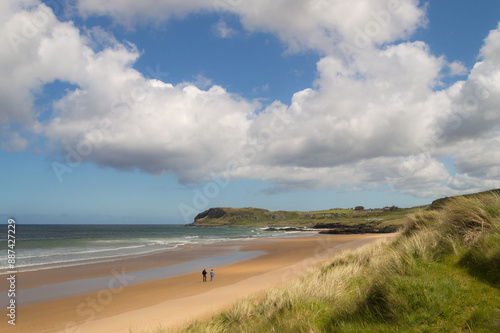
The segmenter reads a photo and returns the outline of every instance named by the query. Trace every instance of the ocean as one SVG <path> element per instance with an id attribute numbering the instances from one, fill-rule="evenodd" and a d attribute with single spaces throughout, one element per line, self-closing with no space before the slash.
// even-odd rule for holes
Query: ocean
<path id="1" fill-rule="evenodd" d="M 189 227 L 178 225 L 28 225 L 16 224 L 16 244 L 15 248 L 16 256 L 16 269 L 20 271 L 30 271 L 50 268 L 63 267 L 116 260 L 126 257 L 132 257 L 159 252 L 173 250 L 183 247 L 198 244 L 208 244 L 222 242 L 230 240 L 241 240 L 268 237 L 287 237 L 292 235 L 279 230 L 273 231 L 265 231 L 261 228 L 255 227 Z M 8 270 L 8 261 L 3 259 L 0 263 L 0 273 Z M 0 248 L 7 253 L 7 239 L 0 239 Z M 7 226 L 4 233 L 7 234 Z"/>

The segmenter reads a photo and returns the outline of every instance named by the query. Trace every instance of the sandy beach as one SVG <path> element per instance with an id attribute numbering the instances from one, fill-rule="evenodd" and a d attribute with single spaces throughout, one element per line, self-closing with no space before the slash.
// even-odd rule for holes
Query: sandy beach
<path id="1" fill-rule="evenodd" d="M 1 332 L 93 332 L 128 332 L 131 328 L 134 333 L 145 332 L 149 329 L 176 327 L 194 319 L 207 317 L 228 307 L 238 298 L 258 292 L 302 276 L 308 270 L 323 263 L 337 253 L 358 247 L 378 239 L 393 236 L 386 234 L 373 235 L 318 235 L 286 239 L 261 239 L 243 242 L 227 242 L 214 245 L 194 246 L 186 249 L 104 263 L 28 272 L 18 272 L 17 291 L 50 285 L 55 286 L 65 286 L 67 282 L 96 278 L 107 278 L 106 288 L 82 294 L 28 304 L 16 304 L 16 326 L 8 325 L 5 307 L 2 312 L 3 319 L 0 328 Z M 142 271 L 163 267 L 171 267 L 195 260 L 251 251 L 262 251 L 263 255 L 219 267 L 200 267 L 197 272 L 157 279 L 138 283 L 134 281 Z M 213 282 L 202 282 L 201 272 L 202 268 L 214 268 L 216 274 Z M 1 283 L 1 292 L 6 294 L 6 283 Z"/>

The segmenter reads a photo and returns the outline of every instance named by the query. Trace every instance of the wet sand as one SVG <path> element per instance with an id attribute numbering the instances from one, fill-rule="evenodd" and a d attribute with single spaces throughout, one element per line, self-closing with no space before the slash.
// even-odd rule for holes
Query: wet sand
<path id="1" fill-rule="evenodd" d="M 227 242 L 219 244 L 190 247 L 186 249 L 104 263 L 37 271 L 17 273 L 17 290 L 60 284 L 61 288 L 71 281 L 95 278 L 107 278 L 106 288 L 78 295 L 28 304 L 16 304 L 16 326 L 8 325 L 5 306 L 2 312 L 3 319 L 0 325 L 1 332 L 128 332 L 131 328 L 136 333 L 140 333 L 159 327 L 175 327 L 194 319 L 207 317 L 228 307 L 238 298 L 264 290 L 301 276 L 308 270 L 330 259 L 335 254 L 347 249 L 352 249 L 381 238 L 393 235 L 319 235 L 288 239 L 262 239 L 240 242 Z M 264 251 L 265 255 L 219 267 L 200 267 L 197 272 L 140 282 L 134 281 L 147 270 L 178 265 L 200 259 L 228 255 L 237 251 Z M 201 272 L 202 268 L 213 268 L 216 273 L 214 281 L 202 282 Z M 1 283 L 2 293 L 6 292 L 6 283 Z"/>

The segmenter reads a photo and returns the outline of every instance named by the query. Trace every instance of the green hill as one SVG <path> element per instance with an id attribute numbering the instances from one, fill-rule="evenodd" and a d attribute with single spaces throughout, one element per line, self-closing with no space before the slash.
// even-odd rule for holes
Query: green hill
<path id="1" fill-rule="evenodd" d="M 286 225 L 286 223 L 297 224 L 301 217 L 299 212 L 276 211 L 274 212 L 265 209 L 253 208 L 235 208 L 219 207 L 217 208 L 211 208 L 197 215 L 191 225 L 198 226 L 266 226 L 271 225 L 275 226 L 280 225 Z"/>
<path id="2" fill-rule="evenodd" d="M 302 212 L 298 211 L 270 211 L 265 209 L 253 208 L 231 208 L 223 207 L 211 208 L 197 215 L 190 226 L 249 226 L 272 227 L 297 227 L 323 229 L 327 232 L 332 233 L 353 233 L 376 232 L 393 232 L 402 227 L 404 218 L 407 214 L 416 212 L 426 208 L 422 207 L 406 208 L 388 207 L 384 209 L 362 209 L 358 210 L 350 209 L 343 209 L 339 208 L 319 211 Z"/>

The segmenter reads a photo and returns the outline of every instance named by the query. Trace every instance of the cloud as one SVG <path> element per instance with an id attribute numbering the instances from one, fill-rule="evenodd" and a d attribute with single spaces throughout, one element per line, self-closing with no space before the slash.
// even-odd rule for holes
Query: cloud
<path id="1" fill-rule="evenodd" d="M 73 42 L 71 34 L 77 32 L 68 24 L 58 22 L 51 9 L 46 6 L 35 1 L 3 1 L 0 19 L 0 70 L 0 99 L 1 103 L 0 114 L 0 122 L 3 134 L 1 140 L 7 140 L 1 144 L 5 150 L 18 150 L 26 146 L 26 140 L 15 131 L 34 131 L 37 124 L 37 113 L 34 107 L 35 96 L 42 88 L 46 84 L 60 78 L 65 81 L 70 81 L 74 78 L 71 66 L 59 52 L 53 60 L 47 52 L 46 44 L 58 37 L 66 38 L 70 46 Z M 57 66 L 53 68 L 47 65 L 51 62 L 57 62 Z M 84 56 L 82 51 L 80 56 Z"/>
<path id="2" fill-rule="evenodd" d="M 451 76 L 455 76 L 464 75 L 468 73 L 468 70 L 462 62 L 458 61 L 454 61 L 448 65 L 449 67 L 449 75 Z"/>
<path id="3" fill-rule="evenodd" d="M 174 85 L 153 79 L 148 80 L 131 67 L 138 54 L 136 50 L 119 45 L 92 55 L 84 65 L 86 72 L 79 84 L 83 88 L 73 90 L 54 104 L 54 117 L 44 125 L 44 133 L 52 142 L 60 142 L 62 155 L 76 150 L 83 160 L 122 170 L 138 169 L 152 174 L 175 173 L 182 182 L 196 182 L 205 178 L 210 172 L 224 168 L 226 161 L 240 149 L 244 140 L 243 136 L 250 122 L 250 116 L 259 105 L 232 95 L 222 88 L 214 85 L 204 90 L 189 82 Z M 208 85 L 211 81 L 199 75 L 196 84 Z"/>
<path id="4" fill-rule="evenodd" d="M 349 64 L 334 56 L 323 57 L 317 64 L 319 77 L 312 88 L 295 93 L 289 106 L 279 103 L 274 103 L 257 117 L 249 128 L 247 149 L 259 147 L 251 168 L 245 165 L 234 171 L 234 177 L 264 178 L 276 185 L 268 190 L 272 193 L 304 188 L 319 188 L 356 189 L 380 187 L 390 187 L 404 193 L 420 196 L 437 194 L 436 184 L 447 182 L 450 176 L 444 165 L 434 156 L 435 148 L 421 145 L 434 135 L 429 129 L 438 115 L 451 105 L 446 93 L 434 90 L 440 84 L 439 79 L 446 63 L 442 58 L 431 55 L 427 46 L 421 42 L 396 44 L 382 49 L 370 48 Z M 285 126 L 272 131 L 272 122 L 279 118 Z M 439 191 L 444 191 L 446 185 L 439 185 Z"/>
<path id="5" fill-rule="evenodd" d="M 466 174 L 471 177 L 500 180 L 500 141 L 498 139 L 493 139 L 481 141 L 479 146 L 478 142 L 464 143 L 461 147 L 461 149 L 456 151 L 454 155 L 456 167 L 460 172 Z"/>
<path id="6" fill-rule="evenodd" d="M 237 31 L 233 28 L 229 27 L 225 21 L 220 20 L 220 21 L 213 25 L 212 28 L 213 33 L 217 36 L 221 38 L 230 38 L 236 35 Z"/>
<path id="7" fill-rule="evenodd" d="M 431 56 L 423 43 L 405 43 L 382 50 L 373 50 L 365 55 L 366 59 L 360 59 L 350 66 L 346 66 L 342 61 L 334 57 L 325 57 L 318 62 L 319 78 L 316 82 L 317 89 L 307 89 L 295 94 L 287 111 L 290 118 L 286 131 L 276 134 L 259 156 L 259 162 L 271 165 L 290 165 L 308 167 L 331 167 L 373 157 L 407 155 L 417 151 L 420 138 L 426 135 L 426 129 L 432 122 L 437 108 L 443 103 L 441 96 L 432 90 L 436 82 L 443 64 L 442 59 Z M 251 125 L 249 136 L 257 137 L 262 126 L 261 121 L 266 117 L 265 113 Z"/>
<path id="8" fill-rule="evenodd" d="M 491 31 L 485 41 L 480 53 L 481 58 L 474 66 L 468 76 L 466 81 L 459 81 L 447 90 L 451 106 L 436 119 L 433 125 L 434 131 L 440 133 L 439 137 L 440 147 L 444 152 L 453 156 L 459 173 L 466 175 L 470 178 L 474 176 L 479 184 L 483 180 L 493 180 L 497 181 L 500 179 L 497 166 L 499 161 L 494 152 L 499 148 L 498 143 L 500 139 L 500 115 L 498 111 L 498 106 L 500 102 L 500 52 L 500 28 Z"/>
<path id="9" fill-rule="evenodd" d="M 4 2 L 0 16 L 1 43 L 0 64 L 3 75 L 0 79 L 0 117 L 2 149 L 17 152 L 29 146 L 23 132 L 48 139 L 48 149 L 55 149 L 63 163 L 70 165 L 85 162 L 121 170 L 139 170 L 153 174 L 174 173 L 184 184 L 205 181 L 217 174 L 232 178 L 262 179 L 272 184 L 267 193 L 306 189 L 359 190 L 369 188 L 384 188 L 419 196 L 439 196 L 500 186 L 498 151 L 500 117 L 497 110 L 500 100 L 500 28 L 492 31 L 484 41 L 479 60 L 465 79 L 443 90 L 440 80 L 445 72 L 458 75 L 465 74 L 463 65 L 432 54 L 425 42 L 400 42 L 425 24 L 425 9 L 413 1 L 258 1 L 246 2 L 166 1 L 107 1 L 79 0 L 76 5 L 81 15 L 108 15 L 131 26 L 150 18 L 160 21 L 197 12 L 228 12 L 238 15 L 245 30 L 275 33 L 287 44 L 290 51 L 313 50 L 321 54 L 317 67 L 318 78 L 309 88 L 296 92 L 289 105 L 276 101 L 264 108 L 257 102 L 232 94 L 200 74 L 194 82 L 168 83 L 163 77 L 147 78 L 133 67 L 141 55 L 133 44 L 119 41 L 101 29 L 80 30 L 70 22 L 59 22 L 49 7 L 34 1 Z M 37 94 L 46 84 L 56 81 L 71 83 L 71 88 L 59 99 L 54 101 L 50 115 L 41 118 L 35 104 Z M 439 159 L 449 156 L 454 159 L 456 172 L 449 170 Z"/>
<path id="10" fill-rule="evenodd" d="M 84 17 L 93 15 L 104 16 L 110 16 L 118 23 L 126 26 L 132 28 L 137 24 L 144 24 L 151 21 L 162 21 L 167 20 L 173 17 L 182 18 L 192 13 L 213 10 L 217 9 L 217 2 L 198 0 L 192 0 L 188 1 L 182 0 L 169 0 L 165 1 L 147 0 L 142 1 L 124 0 L 114 0 L 103 2 L 96 0 L 81 0 L 76 2 L 75 6 L 77 11 Z M 221 3 L 226 2 L 222 0 Z"/>
<path id="11" fill-rule="evenodd" d="M 254 87 L 252 90 L 253 93 L 262 93 L 269 92 L 270 88 L 270 87 L 269 83 L 267 83 L 263 85 L 258 87 Z"/>
<path id="12" fill-rule="evenodd" d="M 485 40 L 483 46 L 480 51 L 480 56 L 484 59 L 490 60 L 493 64 L 498 65 L 500 64 L 500 24 L 499 22 L 497 29 L 491 31 Z"/>
<path id="13" fill-rule="evenodd" d="M 7 126 L 6 128 L 2 128 L 1 149 L 8 152 L 19 152 L 25 150 L 28 145 L 28 141 L 24 138 L 20 136 L 17 132 L 11 132 Z"/>
<path id="14" fill-rule="evenodd" d="M 76 5 L 81 15 L 110 15 L 117 23 L 131 25 L 149 20 L 164 21 L 174 17 L 183 17 L 190 13 L 211 11 L 223 15 L 227 13 L 238 15 L 244 28 L 249 31 L 269 32 L 277 35 L 289 46 L 290 51 L 296 51 L 312 49 L 328 53 L 335 52 L 340 44 L 348 48 L 362 49 L 368 45 L 380 45 L 410 36 L 417 28 L 426 25 L 425 8 L 419 7 L 415 0 L 361 0 L 348 2 L 341 0 L 330 1 L 324 0 L 281 0 L 277 1 L 257 0 L 253 1 L 229 0 L 204 1 L 200 0 L 187 1 L 181 0 L 169 0 L 159 2 L 155 0 L 136 1 L 126 0 L 112 0 L 104 2 L 93 0 L 79 0 Z M 223 28 L 228 27 L 221 21 L 216 25 Z"/>
<path id="15" fill-rule="evenodd" d="M 117 82 L 116 76 L 112 85 L 108 85 L 107 92 L 112 95 L 122 91 L 136 92 L 121 101 L 104 105 L 99 111 L 105 114 L 92 117 L 86 114 L 86 108 L 80 108 L 81 105 L 90 105 L 96 97 L 91 91 L 76 91 L 57 102 L 57 108 L 60 114 L 47 125 L 45 132 L 49 139 L 62 142 L 63 153 L 74 150 L 87 160 L 102 166 L 112 167 L 121 170 L 131 170 L 136 169 L 153 174 L 175 173 L 182 182 L 197 182 L 204 179 L 211 173 L 225 168 L 228 160 L 240 150 L 243 144 L 242 133 L 246 132 L 250 122 L 248 116 L 253 112 L 257 105 L 233 97 L 220 87 L 214 86 L 207 90 L 202 90 L 191 84 L 187 83 L 175 86 L 154 80 L 146 80 L 142 79 L 130 81 L 125 78 Z"/>
<path id="16" fill-rule="evenodd" d="M 5 134 L 1 137 L 4 150 L 15 151 L 26 147 L 26 141 L 14 132 L 8 133 L 10 126 L 24 126 L 26 130 L 42 134 L 59 149 L 60 154 L 69 164 L 77 162 L 92 162 L 98 165 L 124 170 L 138 169 L 154 174 L 175 173 L 182 182 L 198 182 L 212 171 L 224 168 L 227 160 L 241 148 L 252 114 L 260 105 L 231 94 L 217 85 L 212 85 L 209 79 L 198 75 L 196 83 L 185 82 L 175 86 L 155 79 L 147 79 L 132 67 L 140 55 L 135 46 L 121 44 L 98 29 L 84 35 L 70 22 L 59 22 L 48 7 L 42 4 L 30 3 L 14 9 L 1 27 L 4 32 L 3 36 L 20 36 L 15 47 L 3 48 L 1 52 L 2 75 L 0 79 L 2 108 L 0 118 Z M 75 88 L 70 89 L 62 98 L 54 102 L 49 119 L 40 122 L 34 103 L 36 93 L 46 84 L 57 80 L 71 83 Z M 3 46 L 8 45 L 9 41 L 4 39 Z"/>
<path id="17" fill-rule="evenodd" d="M 268 189 L 270 193 L 307 188 L 359 189 L 388 186 L 400 192 L 418 196 L 435 197 L 500 187 L 499 163 L 495 154 L 500 138 L 497 107 L 500 89 L 496 45 L 500 45 L 500 36 L 495 29 L 489 34 L 481 51 L 482 57 L 470 73 L 467 80 L 458 82 L 446 90 L 440 90 L 442 73 L 450 66 L 442 57 L 433 56 L 427 46 L 421 42 L 394 44 L 381 49 L 368 47 L 348 64 L 334 55 L 323 57 L 317 64 L 319 76 L 313 87 L 296 93 L 290 106 L 280 105 L 282 117 L 286 119 L 286 130 L 274 132 L 260 150 L 254 161 L 259 168 L 242 168 L 235 173 L 235 177 L 259 178 L 267 170 L 265 179 L 276 185 Z M 258 147 L 259 138 L 277 113 L 268 111 L 260 114 L 249 129 L 249 143 Z M 439 159 L 451 155 L 455 162 L 456 173 L 449 170 Z"/>
<path id="18" fill-rule="evenodd" d="M 196 81 L 194 83 L 195 86 L 205 89 L 211 86 L 213 82 L 212 79 L 206 77 L 201 74 L 199 74 L 195 76 Z"/>
<path id="19" fill-rule="evenodd" d="M 242 166 L 222 176 L 229 178 L 251 178 L 265 180 L 272 185 L 263 192 L 270 194 L 301 190 L 333 189 L 343 191 L 356 191 L 368 189 L 392 190 L 420 197 L 432 197 L 445 195 L 458 194 L 458 191 L 452 191 L 446 184 L 450 178 L 449 173 L 444 165 L 429 154 L 421 154 L 404 157 L 376 157 L 368 159 L 363 159 L 330 167 L 317 167 L 313 168 L 292 166 L 262 165 Z"/>

